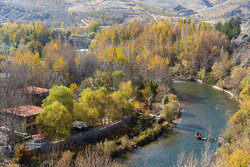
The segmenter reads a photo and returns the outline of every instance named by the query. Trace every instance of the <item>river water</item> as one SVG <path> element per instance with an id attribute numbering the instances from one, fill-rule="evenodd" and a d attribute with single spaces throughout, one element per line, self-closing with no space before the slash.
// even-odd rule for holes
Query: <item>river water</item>
<path id="1" fill-rule="evenodd" d="M 238 104 L 227 95 L 204 84 L 196 82 L 174 81 L 172 84 L 181 100 L 180 101 L 183 106 L 183 114 L 181 119 L 181 123 L 176 126 L 171 132 L 167 132 L 157 139 L 158 140 L 138 149 L 123 155 L 120 159 L 122 163 L 127 165 L 130 167 L 170 167 L 174 165 L 181 150 L 185 150 L 185 152 L 190 152 L 194 150 L 198 157 L 204 147 L 204 141 L 197 140 L 195 136 L 196 132 L 200 132 L 204 136 L 211 135 L 214 137 L 218 137 L 218 136 L 226 126 L 228 119 L 238 110 Z M 210 147 L 211 154 L 215 152 L 218 146 L 218 142 L 211 142 Z"/>

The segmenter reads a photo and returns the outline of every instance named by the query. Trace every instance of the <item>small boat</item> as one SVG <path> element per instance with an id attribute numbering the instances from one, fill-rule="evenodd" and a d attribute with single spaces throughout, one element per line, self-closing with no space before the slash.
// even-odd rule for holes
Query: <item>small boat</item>
<path id="1" fill-rule="evenodd" d="M 216 141 L 216 138 L 210 137 L 202 137 L 202 140 L 207 141 L 207 140 L 210 141 Z"/>
<path id="2" fill-rule="evenodd" d="M 202 137 L 200 133 L 196 133 L 196 138 L 199 140 L 208 141 L 206 140 L 211 141 L 216 141 L 216 139 L 212 137 Z"/>

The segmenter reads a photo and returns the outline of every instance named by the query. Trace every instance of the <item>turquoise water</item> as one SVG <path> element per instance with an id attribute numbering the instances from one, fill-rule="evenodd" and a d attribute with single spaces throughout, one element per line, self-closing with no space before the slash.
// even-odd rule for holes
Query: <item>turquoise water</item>
<path id="1" fill-rule="evenodd" d="M 204 141 L 197 140 L 195 137 L 196 132 L 200 132 L 204 136 L 210 134 L 214 137 L 218 137 L 218 136 L 226 126 L 228 119 L 238 110 L 238 104 L 227 95 L 204 84 L 193 82 L 175 81 L 172 85 L 175 89 L 180 97 L 184 112 L 182 116 L 181 123 L 176 126 L 171 132 L 168 132 L 161 136 L 158 140 L 132 152 L 124 154 L 120 159 L 122 164 L 126 164 L 130 167 L 140 167 L 144 166 L 149 167 L 170 167 L 174 165 L 181 150 L 185 149 L 185 152 L 189 152 L 192 150 L 199 156 L 204 145 Z M 218 144 L 217 142 L 211 142 L 210 149 L 211 153 L 216 151 Z"/>

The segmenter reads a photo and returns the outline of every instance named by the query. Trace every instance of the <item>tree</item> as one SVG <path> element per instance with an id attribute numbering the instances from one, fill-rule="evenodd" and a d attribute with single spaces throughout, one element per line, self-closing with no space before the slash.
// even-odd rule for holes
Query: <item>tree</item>
<path id="1" fill-rule="evenodd" d="M 104 89 L 93 90 L 89 88 L 87 88 L 81 93 L 81 97 L 79 99 L 79 103 L 82 107 L 83 112 L 87 111 L 87 114 L 92 124 L 96 124 L 98 120 L 101 123 L 103 123 L 103 118 L 104 118 L 108 108 L 107 98 L 106 95 L 107 91 Z"/>
<path id="2" fill-rule="evenodd" d="M 0 72 L 5 69 L 5 56 L 0 54 Z"/>
<path id="3" fill-rule="evenodd" d="M 14 161 L 19 164 L 24 165 L 28 165 L 32 162 L 32 158 L 29 150 L 26 146 L 25 144 L 20 145 L 19 143 L 18 143 L 15 148 L 15 150 Z"/>
<path id="4" fill-rule="evenodd" d="M 231 19 L 227 22 L 222 25 L 222 23 L 219 23 L 215 24 L 216 30 L 223 32 L 225 34 L 231 39 L 235 36 L 240 34 L 241 29 L 240 28 L 241 20 L 238 16 L 238 18 L 233 18 Z"/>
<path id="5" fill-rule="evenodd" d="M 2 78 L 0 80 L 0 88 L 2 92 L 0 94 L 0 102 L 1 100 L 0 107 L 0 126 L 5 128 L 8 129 L 8 133 L 6 133 L 6 139 L 4 136 L 2 141 L 4 145 L 11 148 L 11 151 L 13 151 L 17 138 L 15 131 L 22 130 L 22 124 L 19 119 L 15 114 L 17 114 L 21 111 L 16 107 L 21 106 L 22 106 L 27 104 L 28 100 L 20 91 L 19 89 L 27 86 L 29 80 L 28 75 L 28 71 L 26 67 L 22 65 L 15 65 L 17 66 L 12 65 L 8 62 L 6 62 L 6 66 L 5 71 L 8 77 Z M 6 114 L 3 110 L 6 109 L 10 109 L 11 114 Z M 3 139 L 5 138 L 6 140 Z"/>
<path id="6" fill-rule="evenodd" d="M 169 102 L 163 106 L 163 108 L 161 112 L 161 113 L 168 122 L 174 121 L 173 120 L 175 117 L 177 113 L 177 111 L 179 107 L 178 100 L 177 102 L 177 97 L 175 95 L 171 94 L 167 95 Z"/>
<path id="7" fill-rule="evenodd" d="M 249 100 L 250 98 L 250 77 L 247 77 L 241 81 L 241 83 L 240 90 L 241 88 L 240 97 L 242 100 Z"/>
<path id="8" fill-rule="evenodd" d="M 69 151 L 65 151 L 62 155 L 62 156 L 57 163 L 56 167 L 69 167 L 72 162 L 71 162 L 73 157 L 73 153 L 68 150 Z"/>
<path id="9" fill-rule="evenodd" d="M 236 69 L 235 67 L 232 73 L 231 78 L 232 79 L 231 82 L 230 86 L 233 88 L 237 89 L 240 85 L 240 83 L 246 76 L 246 70 L 240 67 L 236 67 Z"/>
<path id="10" fill-rule="evenodd" d="M 88 29 L 89 33 L 93 32 L 96 33 L 99 29 L 99 23 L 95 22 L 91 22 L 88 27 Z"/>
<path id="11" fill-rule="evenodd" d="M 95 166 L 106 167 L 112 167 L 113 165 L 113 161 L 110 156 L 111 155 L 105 154 L 99 149 L 95 147 L 89 145 L 88 147 L 87 145 L 83 152 L 79 152 L 76 158 L 75 163 L 76 167 L 91 167 Z"/>
<path id="12" fill-rule="evenodd" d="M 44 77 L 49 85 L 50 86 L 57 84 L 61 85 L 62 84 L 69 84 L 73 82 L 77 79 L 78 75 L 77 71 L 77 67 L 76 63 L 79 58 L 77 54 L 75 49 L 69 44 L 66 42 L 52 40 L 52 41 L 46 44 L 43 51 L 44 64 L 46 68 L 45 69 L 45 77 Z M 59 78 L 62 78 L 62 82 L 60 82 Z"/>
<path id="13" fill-rule="evenodd" d="M 71 113 L 73 112 L 74 101 L 73 100 L 73 93 L 70 88 L 68 88 L 64 86 L 54 86 L 50 91 L 49 96 L 43 101 L 42 108 L 46 108 L 45 107 L 50 105 L 54 103 L 54 102 L 58 102 L 62 105 Z"/>
<path id="14" fill-rule="evenodd" d="M 45 106 L 43 106 L 43 110 L 36 119 L 36 125 L 37 123 L 39 133 L 43 134 L 48 138 L 52 140 L 57 139 L 64 139 L 69 137 L 71 133 L 72 123 L 72 116 L 68 109 L 58 101 L 53 101 L 53 102 Z"/>
<path id="15" fill-rule="evenodd" d="M 132 114 L 134 110 L 133 91 L 132 85 L 131 81 L 126 82 L 122 82 L 119 87 L 119 90 L 112 93 L 110 96 L 112 100 L 112 104 L 110 104 L 109 115 L 110 116 L 112 120 L 117 120 L 115 119 L 121 118 L 128 115 Z"/>
<path id="16" fill-rule="evenodd" d="M 41 43 L 36 41 L 32 41 L 27 43 L 27 48 L 34 54 L 38 52 L 41 57 L 43 47 Z"/>
<path id="17" fill-rule="evenodd" d="M 115 71 L 112 73 L 113 85 L 117 90 L 120 84 L 123 80 L 124 79 L 124 75 L 123 71 Z"/>
<path id="18" fill-rule="evenodd" d="M 95 78 L 95 84 L 97 88 L 105 87 L 107 90 L 110 90 L 112 82 L 111 80 L 111 76 L 110 72 L 106 72 L 96 71 Z"/>
<path id="19" fill-rule="evenodd" d="M 249 166 L 250 156 L 249 152 L 246 152 L 242 150 L 238 149 L 235 151 L 234 151 L 230 157 L 229 162 L 229 166 L 232 167 L 245 167 Z"/>

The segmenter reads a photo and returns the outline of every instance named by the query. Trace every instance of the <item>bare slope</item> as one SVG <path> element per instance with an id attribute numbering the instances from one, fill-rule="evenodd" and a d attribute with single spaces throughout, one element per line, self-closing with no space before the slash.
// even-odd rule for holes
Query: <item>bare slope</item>
<path id="1" fill-rule="evenodd" d="M 250 17 L 250 0 L 228 0 L 224 2 L 222 1 L 224 3 L 216 4 L 216 5 L 201 12 L 195 15 L 198 17 L 203 20 L 208 20 L 216 22 L 217 21 L 221 19 L 222 19 L 222 21 L 226 20 L 232 17 L 239 17 L 244 18 L 246 19 Z M 214 3 L 216 1 L 214 0 L 210 1 Z"/>
<path id="2" fill-rule="evenodd" d="M 222 18 L 226 20 L 235 16 L 246 18 L 250 17 L 249 6 L 250 0 L 7 0 L 0 0 L 0 17 L 5 22 L 13 22 L 19 20 L 30 21 L 39 20 L 53 26 L 60 27 L 62 21 L 64 22 L 64 26 L 69 26 L 72 24 L 85 26 L 92 21 L 98 21 L 102 26 L 111 25 L 115 23 L 122 23 L 135 17 L 139 19 L 148 19 L 167 18 L 178 15 L 191 18 L 195 18 L 199 20 L 216 22 Z"/>

